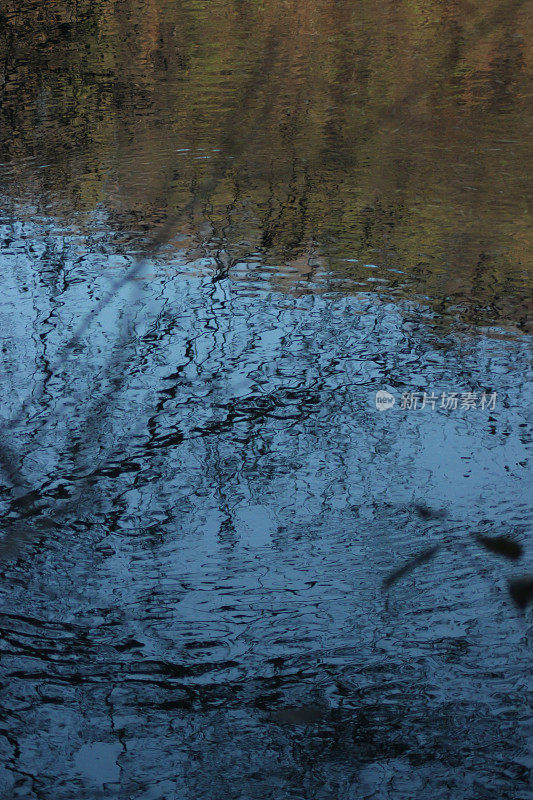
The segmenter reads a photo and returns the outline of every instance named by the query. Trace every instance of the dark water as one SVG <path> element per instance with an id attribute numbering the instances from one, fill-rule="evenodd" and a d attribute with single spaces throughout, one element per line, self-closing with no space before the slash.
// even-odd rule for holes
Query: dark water
<path id="1" fill-rule="evenodd" d="M 522 2 L 286 2 L 125 0 L 71 3 L 6 0 L 0 6 L 0 337 L 2 388 L 0 582 L 0 796 L 7 799 L 264 800 L 488 800 L 532 798 L 531 613 L 514 607 L 506 579 L 532 571 L 530 437 L 531 369 L 528 184 L 528 11 Z M 520 564 L 484 552 L 470 534 L 508 535 L 526 548 Z M 432 544 L 442 545 L 436 557 L 383 592 L 382 579 L 405 560 Z M 394 395 L 393 408 L 376 410 L 377 390 Z M 64 349 L 91 309 L 91 324 Z"/>

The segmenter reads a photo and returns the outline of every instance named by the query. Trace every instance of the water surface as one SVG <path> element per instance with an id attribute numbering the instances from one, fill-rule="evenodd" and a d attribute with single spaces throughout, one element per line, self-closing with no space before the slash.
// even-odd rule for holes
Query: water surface
<path id="1" fill-rule="evenodd" d="M 531 615 L 514 608 L 506 578 L 531 571 L 528 409 L 531 405 L 527 75 L 529 63 L 527 7 L 522 3 L 216 2 L 110 1 L 68 3 L 6 0 L 0 8 L 0 288 L 2 458 L 0 559 L 0 796 L 28 800 L 87 798 L 381 800 L 531 798 Z M 512 536 L 527 552 L 519 565 L 488 554 L 475 545 L 471 533 Z M 443 545 L 436 558 L 383 592 L 382 580 L 404 560 L 431 544 Z M 378 389 L 394 395 L 395 406 L 380 413 L 374 401 Z M 64 351 L 83 316 L 93 310 L 91 325 Z M 102 297 L 133 270 L 103 309 Z"/>

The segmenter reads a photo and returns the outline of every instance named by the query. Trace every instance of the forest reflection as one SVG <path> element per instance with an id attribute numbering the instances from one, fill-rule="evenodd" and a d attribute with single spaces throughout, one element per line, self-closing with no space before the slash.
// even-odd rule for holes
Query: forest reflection
<path id="1" fill-rule="evenodd" d="M 210 2 L 168 2 L 168 0 L 83 0 L 77 3 L 4 1 L 0 24 L 3 198 L 29 211 L 55 215 L 69 225 L 93 232 L 98 223 L 118 246 L 132 248 L 139 235 L 150 237 L 158 225 L 175 216 L 172 242 L 196 257 L 209 254 L 224 275 L 239 264 L 290 265 L 293 277 L 271 279 L 302 292 L 319 270 L 333 277 L 338 287 L 357 290 L 358 280 L 369 290 L 386 282 L 398 297 L 424 297 L 442 315 L 449 313 L 475 323 L 497 322 L 514 330 L 525 330 L 529 215 L 527 213 L 527 74 L 531 58 L 526 3 L 481 1 L 210 0 Z M 376 285 L 368 284 L 368 262 L 376 267 Z"/>

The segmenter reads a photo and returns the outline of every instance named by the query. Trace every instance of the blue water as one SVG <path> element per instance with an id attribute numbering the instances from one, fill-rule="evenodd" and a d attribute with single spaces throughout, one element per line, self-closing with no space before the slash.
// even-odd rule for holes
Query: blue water
<path id="1" fill-rule="evenodd" d="M 530 97 L 527 4 L 480 0 L 423 3 L 338 0 L 2 0 L 0 18 L 0 800 L 533 800 L 532 610 L 508 581 L 533 574 L 531 441 L 532 371 L 529 181 Z"/>
<path id="2" fill-rule="evenodd" d="M 3 438 L 21 456 L 15 467 L 25 490 L 37 491 L 37 500 L 17 510 L 8 481 L 4 484 L 1 601 L 1 786 L 5 798 L 202 798 L 460 798 L 531 797 L 530 619 L 513 606 L 506 578 L 532 569 L 528 530 L 531 482 L 526 460 L 530 341 L 521 334 L 443 324 L 422 297 L 403 301 L 392 297 L 385 277 L 379 292 L 372 284 L 339 290 L 335 276 L 320 266 L 305 280 L 293 268 L 268 269 L 258 257 L 233 265 L 230 276 L 214 282 L 216 264 L 208 258 L 187 258 L 173 246 L 149 258 L 142 271 L 93 321 L 56 375 L 50 373 L 65 340 L 110 284 L 134 263 L 134 254 L 63 230 L 47 218 L 2 220 L 1 322 L 4 419 L 13 416 L 28 393 L 35 393 L 23 420 Z M 520 567 L 480 550 L 470 536 L 474 532 L 511 535 L 527 547 Z M 438 556 L 383 592 L 382 581 L 402 561 L 434 542 L 444 545 Z M 405 392 L 436 393 L 436 408 L 401 409 Z M 375 392 L 387 389 L 397 401 L 388 411 L 376 410 Z M 456 392 L 458 409 L 441 409 L 440 398 Z M 475 392 L 477 408 L 460 408 L 464 392 Z M 494 398 L 494 408 L 480 408 L 482 392 Z"/>

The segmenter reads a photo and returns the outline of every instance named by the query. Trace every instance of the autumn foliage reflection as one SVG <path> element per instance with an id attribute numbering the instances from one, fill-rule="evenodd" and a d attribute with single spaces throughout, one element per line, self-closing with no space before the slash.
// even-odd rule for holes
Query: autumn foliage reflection
<path id="1" fill-rule="evenodd" d="M 83 227 L 96 209 L 105 209 L 106 225 L 130 238 L 150 233 L 170 216 L 194 205 L 175 231 L 191 235 L 191 252 L 216 252 L 228 267 L 257 253 L 265 264 L 291 264 L 303 281 L 318 267 L 353 280 L 367 261 L 386 269 L 399 267 L 408 276 L 397 292 L 430 296 L 441 311 L 464 313 L 472 322 L 497 319 L 521 330 L 526 326 L 525 267 L 529 250 L 526 171 L 528 133 L 525 104 L 532 46 L 525 3 L 488 0 L 441 2 L 318 0 L 214 0 L 196 3 L 161 0 L 109 0 L 31 4 L 10 0 L 3 5 L 0 43 L 2 122 L 10 131 L 2 161 L 10 167 L 8 192 L 17 203 L 30 201 Z"/>

